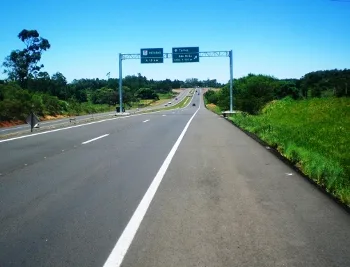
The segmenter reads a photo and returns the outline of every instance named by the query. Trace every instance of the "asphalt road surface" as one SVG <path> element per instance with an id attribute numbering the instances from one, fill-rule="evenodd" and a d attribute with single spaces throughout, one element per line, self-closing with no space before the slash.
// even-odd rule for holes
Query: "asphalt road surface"
<path id="1" fill-rule="evenodd" d="M 15 133 L 26 132 L 30 132 L 30 125 L 26 124 L 14 126 L 8 127 L 4 127 L 0 128 L 0 137 L 6 135 Z M 70 118 L 76 118 L 76 121 L 71 122 L 75 122 L 84 121 L 92 118 L 99 119 L 103 118 L 110 117 L 116 114 L 114 110 L 113 112 L 108 112 L 77 116 L 73 116 Z M 65 125 L 70 122 L 68 117 L 62 119 L 58 119 L 39 122 L 40 128 L 54 127 L 61 125 Z M 159 109 L 160 107 L 164 107 L 164 103 L 159 105 L 149 106 L 144 108 L 136 109 L 126 110 L 126 113 L 132 113 L 141 112 L 145 110 L 150 110 Z M 191 89 L 185 89 L 175 98 L 179 99 L 177 101 L 171 100 L 172 104 L 166 106 L 171 106 L 175 105 L 185 97 L 187 96 Z"/>
<path id="2" fill-rule="evenodd" d="M 349 214 L 260 145 L 223 119 L 202 107 L 198 109 L 201 97 L 195 94 L 192 102 L 187 108 L 121 118 L 8 141 L 0 141 L 0 266 L 163 266 L 350 266 L 350 218 Z"/>

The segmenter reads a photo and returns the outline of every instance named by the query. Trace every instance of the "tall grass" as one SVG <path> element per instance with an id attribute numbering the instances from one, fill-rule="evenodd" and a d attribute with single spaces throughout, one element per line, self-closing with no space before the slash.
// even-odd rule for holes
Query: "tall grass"
<path id="1" fill-rule="evenodd" d="M 62 113 L 64 114 L 72 116 L 72 115 L 75 116 L 89 114 L 100 113 L 105 112 L 112 111 L 116 110 L 114 106 L 110 106 L 106 104 L 94 104 L 87 102 L 83 103 L 73 102 L 75 103 L 70 103 L 67 108 L 67 111 Z"/>
<path id="2" fill-rule="evenodd" d="M 159 100 L 160 99 L 171 99 L 177 95 L 178 94 L 174 92 L 171 92 L 167 93 L 158 93 Z"/>
<path id="3" fill-rule="evenodd" d="M 221 111 L 220 107 L 214 104 L 206 104 L 206 107 L 213 112 L 219 115 L 221 115 Z"/>
<path id="4" fill-rule="evenodd" d="M 293 162 L 306 174 L 319 184 L 323 186 L 342 201 L 350 206 L 350 98 L 314 98 L 314 99 L 295 101 L 291 99 L 286 99 L 278 101 L 274 101 L 265 106 L 260 115 L 255 116 L 249 115 L 243 113 L 237 114 L 230 118 L 234 123 L 247 130 L 254 133 L 273 147 L 277 148 L 279 152 Z"/>

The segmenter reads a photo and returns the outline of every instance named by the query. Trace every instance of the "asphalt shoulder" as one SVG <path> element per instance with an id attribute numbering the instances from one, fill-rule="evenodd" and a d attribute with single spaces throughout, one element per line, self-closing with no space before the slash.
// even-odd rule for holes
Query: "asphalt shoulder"
<path id="1" fill-rule="evenodd" d="M 346 212 L 263 147 L 231 124 L 205 109 L 201 109 L 192 122 L 170 165 L 145 217 L 123 261 L 122 266 L 297 266 L 350 266 L 350 230 L 350 217 Z"/>

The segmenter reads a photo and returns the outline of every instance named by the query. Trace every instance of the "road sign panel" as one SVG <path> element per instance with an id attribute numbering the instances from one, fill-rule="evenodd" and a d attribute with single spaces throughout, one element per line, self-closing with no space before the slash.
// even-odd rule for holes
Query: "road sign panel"
<path id="1" fill-rule="evenodd" d="M 163 48 L 151 48 L 147 49 L 141 49 L 141 54 L 140 52 L 141 58 L 141 63 L 163 63 Z"/>
<path id="2" fill-rule="evenodd" d="M 173 63 L 182 63 L 199 62 L 199 47 L 178 47 L 176 48 L 172 48 L 172 55 Z"/>

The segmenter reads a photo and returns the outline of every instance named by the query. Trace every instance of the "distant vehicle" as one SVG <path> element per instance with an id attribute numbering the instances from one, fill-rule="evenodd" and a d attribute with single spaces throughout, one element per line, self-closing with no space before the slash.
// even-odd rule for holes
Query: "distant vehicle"
<path id="1" fill-rule="evenodd" d="M 164 104 L 164 106 L 167 106 L 169 104 Z"/>
<path id="2" fill-rule="evenodd" d="M 195 102 L 194 104 L 193 102 L 192 106 L 196 106 Z"/>
<path id="3" fill-rule="evenodd" d="M 178 100 L 178 98 L 175 98 L 175 100 Z"/>
<path id="4" fill-rule="evenodd" d="M 168 102 L 169 106 L 172 102 Z"/>

